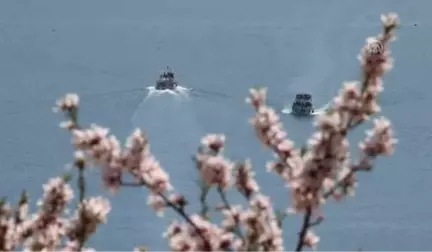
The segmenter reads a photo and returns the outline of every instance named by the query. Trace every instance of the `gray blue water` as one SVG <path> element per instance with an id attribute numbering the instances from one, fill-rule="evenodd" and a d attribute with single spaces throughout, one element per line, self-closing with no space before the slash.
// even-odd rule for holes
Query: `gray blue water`
<path id="1" fill-rule="evenodd" d="M 351 0 L 303 1 L 97 1 L 9 1 L 0 1 L 0 111 L 2 122 L 0 126 L 0 194 L 16 198 L 22 188 L 29 189 L 34 204 L 42 191 L 41 184 L 51 177 L 64 172 L 64 165 L 72 160 L 71 137 L 57 126 L 61 116 L 52 113 L 51 108 L 57 98 L 67 92 L 78 92 L 82 97 L 80 116 L 83 123 L 95 122 L 109 127 L 122 140 L 136 127 L 141 127 L 148 133 L 155 154 L 169 173 L 176 188 L 192 199 L 197 199 L 196 174 L 190 158 L 202 135 L 208 132 L 222 132 L 228 136 L 227 151 L 231 157 L 241 159 L 251 157 L 264 192 L 272 196 L 277 207 L 287 207 L 289 196 L 276 175 L 266 173 L 263 166 L 273 156 L 260 146 L 247 122 L 252 110 L 244 102 L 249 87 L 257 85 L 269 86 L 269 102 L 279 110 L 298 92 L 310 92 L 317 104 L 324 104 L 335 95 L 344 80 L 359 79 L 359 67 L 356 57 L 366 37 L 380 32 L 379 14 L 391 11 L 399 13 L 402 22 L 397 41 L 392 44 L 396 68 L 385 77 L 385 91 L 381 97 L 383 112 L 393 122 L 400 142 L 393 157 L 379 159 L 374 173 L 361 175 L 356 197 L 340 203 L 329 203 L 325 208 L 326 220 L 317 230 L 321 237 L 319 250 L 430 250 L 432 198 L 430 194 L 432 171 L 431 161 L 432 134 L 430 112 L 432 94 L 427 70 L 432 64 L 431 0 L 400 1 L 382 0 L 355 1 Z M 113 208 L 108 221 L 88 244 L 102 250 L 128 250 L 143 243 L 153 250 L 167 249 L 161 236 L 168 219 L 160 219 L 146 205 L 146 191 L 134 188 L 122 190 L 120 194 L 111 197 Z M 175 99 L 168 95 L 144 101 L 147 92 L 138 90 L 152 84 L 167 64 L 173 68 L 181 85 L 202 90 L 188 101 Z M 282 115 L 291 138 L 301 144 L 313 131 L 310 119 L 298 120 Z M 286 220 L 286 250 L 294 249 L 296 234 L 300 224 L 298 218 L 292 217 Z M 88 174 L 91 194 L 101 193 L 101 185 L 98 170 L 90 170 Z M 363 136 L 364 127 L 352 133 L 352 148 Z"/>

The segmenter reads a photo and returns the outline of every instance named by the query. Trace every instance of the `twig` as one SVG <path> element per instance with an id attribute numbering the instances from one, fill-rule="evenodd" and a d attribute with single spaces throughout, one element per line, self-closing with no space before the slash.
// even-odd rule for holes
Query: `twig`
<path id="1" fill-rule="evenodd" d="M 231 213 L 232 209 L 231 205 L 229 202 L 221 186 L 218 186 L 217 190 L 224 204 L 225 208 L 227 208 Z M 236 218 L 234 218 L 236 224 L 235 226 L 237 235 L 243 240 L 244 240 L 244 236 L 239 225 L 239 220 Z"/>
<path id="2" fill-rule="evenodd" d="M 172 209 L 180 215 L 189 225 L 193 227 L 195 231 L 200 237 L 203 240 L 206 251 L 210 251 L 211 247 L 209 242 L 204 236 L 198 226 L 191 220 L 186 212 L 185 212 L 183 207 L 179 207 L 171 202 L 163 193 L 158 192 L 157 195 L 159 196 L 165 201 L 166 205 Z M 121 185 L 122 186 L 140 187 L 144 186 L 148 188 L 149 188 L 147 184 L 145 182 L 139 183 L 134 183 L 122 182 Z"/>
<path id="3" fill-rule="evenodd" d="M 86 190 L 85 178 L 84 173 L 84 169 L 85 169 L 84 165 L 80 165 L 79 167 L 78 165 L 79 171 L 78 183 L 79 191 L 79 206 L 81 206 L 80 211 L 81 227 L 79 231 L 78 236 L 79 246 L 78 251 L 81 251 L 84 245 L 86 238 L 86 231 L 85 233 L 87 221 L 86 220 L 86 213 L 84 201 Z"/>
<path id="4" fill-rule="evenodd" d="M 78 167 L 79 169 L 78 185 L 79 189 L 79 201 L 82 202 L 84 200 L 85 196 L 86 188 L 85 179 L 84 170 L 85 170 L 84 166 L 80 166 Z"/>
<path id="5" fill-rule="evenodd" d="M 84 201 L 86 192 L 85 169 L 85 162 L 82 160 L 76 160 L 75 165 L 78 169 L 78 178 L 77 182 L 79 190 L 79 201 L 77 207 L 79 211 L 81 222 L 80 228 L 77 235 L 78 241 L 78 251 L 81 251 L 83 247 L 86 240 L 87 220 L 85 206 Z M 73 123 L 72 128 L 75 129 L 81 129 L 81 128 L 78 122 L 78 107 L 70 108 L 66 113 L 66 117 L 70 119 Z"/>
<path id="6" fill-rule="evenodd" d="M 297 246 L 295 251 L 302 251 L 304 245 L 304 241 L 309 227 L 310 227 L 310 221 L 312 214 L 312 206 L 311 208 L 310 206 L 306 208 L 306 211 L 304 215 L 302 227 L 300 232 L 298 241 Z"/>
<path id="7" fill-rule="evenodd" d="M 336 183 L 333 187 L 323 194 L 323 196 L 326 200 L 328 198 L 335 193 L 335 192 L 339 187 L 344 185 L 349 177 L 350 177 L 355 173 L 361 171 L 371 171 L 367 169 L 362 169 L 357 165 L 356 165 L 342 178 L 338 181 Z"/>
<path id="8" fill-rule="evenodd" d="M 328 198 L 335 193 L 336 190 L 345 183 L 348 178 L 354 174 L 357 170 L 353 169 L 351 169 L 343 178 L 336 182 L 336 183 L 331 189 L 324 193 L 323 197 L 327 199 Z"/>
<path id="9" fill-rule="evenodd" d="M 208 214 L 209 207 L 207 203 L 206 198 L 210 190 L 210 187 L 206 185 L 204 184 L 206 183 L 201 183 L 200 188 L 201 192 L 200 194 L 201 212 L 201 216 L 204 218 L 209 219 Z"/>
<path id="10" fill-rule="evenodd" d="M 319 225 L 323 220 L 323 217 L 319 217 L 314 221 L 309 223 L 309 228 Z"/>

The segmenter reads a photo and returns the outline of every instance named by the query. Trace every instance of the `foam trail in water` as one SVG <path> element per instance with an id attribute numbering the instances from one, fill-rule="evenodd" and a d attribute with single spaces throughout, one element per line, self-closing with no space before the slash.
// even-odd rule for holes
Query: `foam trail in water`
<path id="1" fill-rule="evenodd" d="M 155 91 L 149 96 L 147 96 L 135 110 L 131 119 L 134 128 L 139 128 L 143 130 L 149 138 L 152 152 L 161 163 L 163 167 L 170 175 L 171 181 L 176 188 L 187 196 L 195 197 L 196 188 L 195 181 L 197 174 L 194 169 L 194 165 L 190 157 L 195 151 L 204 132 L 197 119 L 195 101 L 179 94 L 163 91 Z"/>
<path id="2" fill-rule="evenodd" d="M 319 115 L 325 113 L 328 109 L 330 105 L 330 103 L 327 104 L 320 108 L 315 110 L 314 113 L 311 114 L 315 115 Z"/>
<path id="3" fill-rule="evenodd" d="M 191 89 L 185 87 L 179 86 L 178 86 L 173 90 L 157 90 L 153 87 L 155 86 L 150 86 L 146 89 L 149 90 L 148 94 L 144 101 L 145 101 L 150 98 L 159 96 L 163 94 L 170 94 L 179 97 L 179 96 L 183 96 L 185 98 L 189 99 L 189 92 Z"/>

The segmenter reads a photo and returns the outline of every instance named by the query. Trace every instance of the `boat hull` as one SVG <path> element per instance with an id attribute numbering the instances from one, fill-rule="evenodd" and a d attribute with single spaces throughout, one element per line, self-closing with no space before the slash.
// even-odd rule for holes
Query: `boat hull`
<path id="1" fill-rule="evenodd" d="M 158 90 L 174 90 L 176 89 L 178 85 L 176 81 L 168 80 L 164 80 L 166 81 L 158 81 L 155 86 L 155 89 Z"/>
<path id="2" fill-rule="evenodd" d="M 293 107 L 291 110 L 291 114 L 295 116 L 304 117 L 309 116 L 313 116 L 314 114 L 314 109 L 312 108 L 305 108 Z"/>

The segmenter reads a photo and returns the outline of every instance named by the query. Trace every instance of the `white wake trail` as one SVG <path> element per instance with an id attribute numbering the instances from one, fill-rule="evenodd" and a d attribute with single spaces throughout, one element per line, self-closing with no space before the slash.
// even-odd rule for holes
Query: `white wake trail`
<path id="1" fill-rule="evenodd" d="M 154 86 L 148 86 L 147 89 L 149 91 L 147 97 L 143 100 L 145 101 L 151 98 L 159 96 L 164 94 L 168 94 L 178 97 L 176 98 L 180 98 L 182 97 L 188 99 L 189 99 L 189 93 L 192 89 L 180 86 L 178 86 L 173 90 L 165 89 L 167 90 L 156 90 Z"/>
<path id="2" fill-rule="evenodd" d="M 195 152 L 201 138 L 205 133 L 201 128 L 195 111 L 196 107 L 193 99 L 187 100 L 183 95 L 173 92 L 161 91 L 155 91 L 141 102 L 135 110 L 132 116 L 131 121 L 134 127 L 142 129 L 148 137 L 151 144 L 152 152 L 161 163 L 164 168 L 172 177 L 172 181 L 178 189 L 184 188 L 185 193 L 194 193 L 188 192 L 188 188 L 195 188 L 195 179 L 196 173 L 190 171 L 194 164 L 190 158 L 190 154 Z M 150 100 L 149 97 L 155 97 Z"/>

